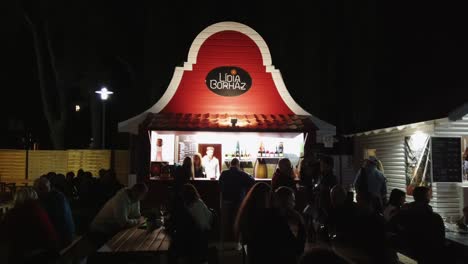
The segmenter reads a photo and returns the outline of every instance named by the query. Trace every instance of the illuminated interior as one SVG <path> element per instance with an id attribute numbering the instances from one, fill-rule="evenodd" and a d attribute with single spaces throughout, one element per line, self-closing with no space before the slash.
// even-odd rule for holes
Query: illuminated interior
<path id="1" fill-rule="evenodd" d="M 298 163 L 303 148 L 304 138 L 303 133 L 279 133 L 233 132 L 199 132 L 177 131 L 151 131 L 151 161 L 157 161 L 157 140 L 162 138 L 162 153 L 163 161 L 173 164 L 181 164 L 183 159 L 187 156 L 191 156 L 195 153 L 199 152 L 199 144 L 221 144 L 221 159 L 222 169 L 226 169 L 229 160 L 236 156 L 236 151 L 237 141 L 239 144 L 239 156 L 242 161 L 254 163 L 259 155 L 260 144 L 263 144 L 264 150 L 262 156 L 270 160 L 268 175 L 270 178 L 276 167 L 276 160 L 283 158 L 289 158 L 294 166 Z M 244 171 L 252 173 L 253 168 L 246 167 Z M 279 147 L 281 144 L 284 152 L 280 154 Z M 202 150 L 200 154 L 205 155 Z"/>

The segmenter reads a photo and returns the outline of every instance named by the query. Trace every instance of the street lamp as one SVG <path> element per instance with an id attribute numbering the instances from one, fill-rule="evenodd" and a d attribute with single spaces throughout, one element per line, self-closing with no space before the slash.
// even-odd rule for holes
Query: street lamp
<path id="1" fill-rule="evenodd" d="M 101 90 L 95 91 L 95 93 L 100 94 L 100 96 L 102 103 L 103 108 L 102 109 L 102 149 L 106 148 L 105 147 L 105 102 L 109 97 L 109 95 L 113 94 L 113 92 L 108 90 L 106 87 L 102 87 Z"/>

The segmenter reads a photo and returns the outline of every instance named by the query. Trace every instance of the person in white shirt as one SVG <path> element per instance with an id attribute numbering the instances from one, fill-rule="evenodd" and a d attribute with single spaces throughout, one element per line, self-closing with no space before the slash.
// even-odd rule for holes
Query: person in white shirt
<path id="1" fill-rule="evenodd" d="M 96 216 L 91 225 L 91 231 L 106 234 L 112 234 L 117 232 L 121 229 L 138 225 L 141 221 L 140 206 L 140 201 L 143 200 L 148 190 L 147 186 L 143 183 L 139 183 L 130 188 L 124 188 L 119 191 L 109 200 L 106 203 Z"/>
<path id="2" fill-rule="evenodd" d="M 207 178 L 214 178 L 218 179 L 220 175 L 220 173 L 219 162 L 217 158 L 213 156 L 214 152 L 214 147 L 208 146 L 210 147 L 207 147 L 206 155 L 203 157 L 202 162 Z"/>

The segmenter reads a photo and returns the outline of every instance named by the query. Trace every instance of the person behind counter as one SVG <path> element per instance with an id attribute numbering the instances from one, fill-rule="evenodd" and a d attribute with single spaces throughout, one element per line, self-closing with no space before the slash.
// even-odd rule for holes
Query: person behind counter
<path id="1" fill-rule="evenodd" d="M 206 149 L 206 155 L 203 157 L 202 162 L 204 169 L 205 167 L 206 177 L 210 178 L 214 178 L 218 179 L 220 175 L 219 161 L 218 160 L 214 155 L 214 147 L 210 146 L 209 145 Z"/>
<path id="2" fill-rule="evenodd" d="M 193 157 L 192 159 L 193 165 L 193 173 L 192 173 L 195 178 L 206 178 L 205 168 L 203 167 L 202 162 L 202 158 L 200 153 L 196 153 Z"/>

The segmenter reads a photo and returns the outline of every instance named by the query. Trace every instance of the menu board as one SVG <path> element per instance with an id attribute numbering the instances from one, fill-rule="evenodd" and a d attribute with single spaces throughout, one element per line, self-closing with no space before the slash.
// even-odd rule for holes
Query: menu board
<path id="1" fill-rule="evenodd" d="M 432 162 L 433 178 L 433 182 L 462 182 L 461 143 L 460 138 L 431 137 L 432 145 Z"/>
<path id="2" fill-rule="evenodd" d="M 179 164 L 183 164 L 183 159 L 188 156 L 191 157 L 197 153 L 197 145 L 195 141 L 194 140 L 193 136 L 179 136 L 178 147 L 178 160 Z"/>

